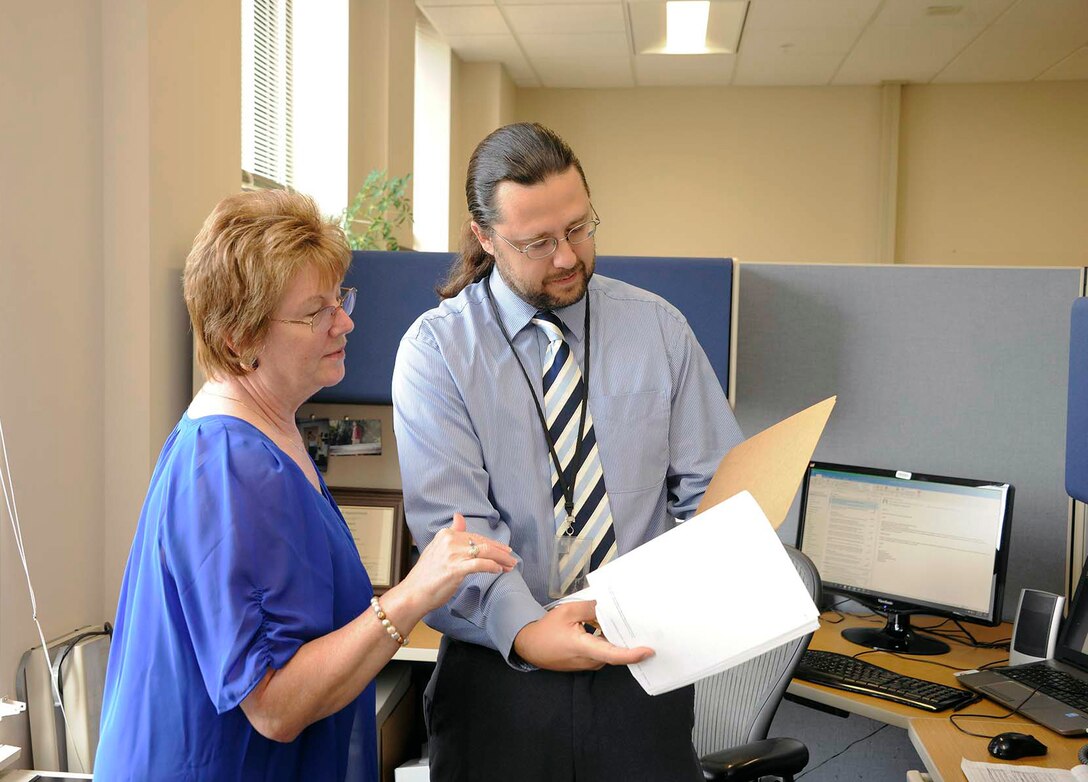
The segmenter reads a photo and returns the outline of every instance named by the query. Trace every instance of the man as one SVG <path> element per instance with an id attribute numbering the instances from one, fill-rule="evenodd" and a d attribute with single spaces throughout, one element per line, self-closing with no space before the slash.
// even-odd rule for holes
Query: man
<path id="1" fill-rule="evenodd" d="M 394 413 L 407 517 L 416 541 L 423 546 L 460 511 L 471 531 L 509 544 L 520 559 L 519 569 L 497 577 L 470 577 L 455 597 L 426 620 L 446 635 L 426 697 L 432 780 L 701 780 L 692 744 L 693 688 L 654 697 L 646 696 L 625 666 L 651 655 L 651 649 L 622 649 L 585 630 L 594 617 L 592 602 L 575 601 L 545 610 L 555 596 L 577 590 L 584 573 L 658 535 L 694 512 L 720 459 L 743 438 L 711 367 L 680 312 L 654 294 L 594 274 L 596 215 L 581 165 L 563 139 L 541 125 L 521 123 L 500 128 L 481 142 L 470 159 L 466 190 L 472 221 L 439 306 L 418 319 L 401 341 L 393 381 Z"/>

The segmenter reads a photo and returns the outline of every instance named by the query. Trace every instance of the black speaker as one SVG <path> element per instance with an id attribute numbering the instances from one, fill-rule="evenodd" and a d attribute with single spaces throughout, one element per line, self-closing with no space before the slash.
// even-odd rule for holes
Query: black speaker
<path id="1" fill-rule="evenodd" d="M 1016 665 L 1044 660 L 1053 657 L 1064 605 L 1064 597 L 1051 593 L 1024 588 L 1021 593 L 1015 619 L 1010 650 L 1009 665 Z"/>

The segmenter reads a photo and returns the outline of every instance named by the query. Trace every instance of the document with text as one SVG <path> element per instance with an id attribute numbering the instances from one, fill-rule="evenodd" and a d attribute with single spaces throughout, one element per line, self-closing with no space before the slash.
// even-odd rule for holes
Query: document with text
<path id="1" fill-rule="evenodd" d="M 587 588 L 560 601 L 597 600 L 596 616 L 605 638 L 623 647 L 648 646 L 656 652 L 652 658 L 629 667 L 636 680 L 651 695 L 668 692 L 734 666 L 817 629 L 819 612 L 775 531 L 783 521 L 835 401 L 833 397 L 790 418 L 737 446 L 723 461 L 696 516 L 589 574 Z M 773 519 L 763 508 L 772 507 Z"/>
<path id="2" fill-rule="evenodd" d="M 1019 766 L 971 761 L 964 758 L 961 764 L 961 768 L 968 782 L 1088 782 L 1088 766 L 1078 765 L 1069 770 L 1030 766 Z"/>

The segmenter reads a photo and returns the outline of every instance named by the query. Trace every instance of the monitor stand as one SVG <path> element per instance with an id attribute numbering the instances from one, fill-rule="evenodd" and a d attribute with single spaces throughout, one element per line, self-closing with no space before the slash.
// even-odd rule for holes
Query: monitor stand
<path id="1" fill-rule="evenodd" d="M 848 628 L 842 631 L 842 636 L 851 642 L 868 648 L 917 655 L 937 655 L 947 653 L 950 649 L 949 645 L 937 639 L 916 634 L 911 631 L 909 615 L 892 611 L 887 614 L 887 624 L 882 628 Z"/>

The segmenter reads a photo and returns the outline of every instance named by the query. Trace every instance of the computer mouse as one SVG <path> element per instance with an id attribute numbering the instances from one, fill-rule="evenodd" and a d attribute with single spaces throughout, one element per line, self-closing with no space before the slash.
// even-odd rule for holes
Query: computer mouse
<path id="1" fill-rule="evenodd" d="M 1015 732 L 1006 732 L 997 735 L 990 742 L 988 746 L 989 755 L 1004 760 L 1014 760 L 1024 757 L 1046 755 L 1047 747 L 1031 735 Z"/>

